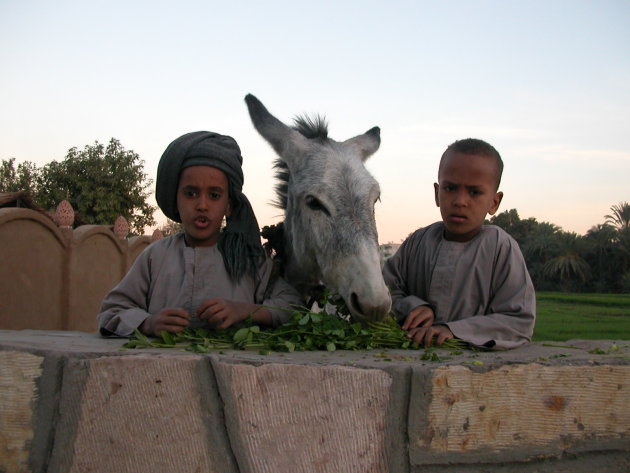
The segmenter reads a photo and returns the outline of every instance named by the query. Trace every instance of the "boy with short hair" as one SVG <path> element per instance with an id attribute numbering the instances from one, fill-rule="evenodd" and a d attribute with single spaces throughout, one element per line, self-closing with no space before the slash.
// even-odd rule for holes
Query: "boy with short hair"
<path id="1" fill-rule="evenodd" d="M 258 224 L 248 199 L 242 192 L 243 179 L 241 154 L 237 142 L 231 137 L 205 131 L 185 134 L 172 142 L 162 155 L 158 168 L 156 186 L 156 201 L 168 218 L 182 223 L 184 232 L 154 242 L 140 254 L 125 277 L 105 298 L 97 318 L 101 335 L 130 336 L 136 328 L 146 335 L 159 335 L 161 331 L 178 332 L 188 327 L 226 328 L 251 316 L 255 322 L 276 326 L 288 320 L 293 307 L 303 305 L 303 300 L 294 288 L 280 278 L 271 283 L 272 265 L 261 244 Z M 224 217 L 227 225 L 222 229 Z"/>
<path id="2" fill-rule="evenodd" d="M 500 155 L 490 144 L 478 139 L 464 139 L 451 144 L 443 154 L 439 165 L 438 182 L 434 184 L 435 202 L 440 209 L 442 220 L 415 232 L 405 240 L 395 255 L 385 263 L 383 274 L 392 296 L 392 308 L 402 327 L 415 342 L 429 346 L 433 343 L 440 345 L 447 339 L 457 338 L 478 346 L 507 349 L 523 345 L 531 340 L 535 321 L 535 291 L 517 242 L 499 227 L 483 224 L 487 214 L 495 215 L 504 194 L 498 191 L 503 165 Z"/>

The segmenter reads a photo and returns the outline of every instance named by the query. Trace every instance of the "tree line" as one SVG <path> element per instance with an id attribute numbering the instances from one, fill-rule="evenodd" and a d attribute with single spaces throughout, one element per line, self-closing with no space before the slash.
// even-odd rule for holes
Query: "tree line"
<path id="1" fill-rule="evenodd" d="M 564 231 L 556 225 L 546 222 L 537 222 L 535 218 L 521 219 L 516 209 L 507 210 L 491 218 L 486 222 L 501 227 L 516 239 L 522 251 L 536 289 L 543 291 L 612 293 L 630 293 L 630 204 L 625 201 L 610 207 L 611 213 L 605 216 L 605 223 L 592 226 L 585 235 Z"/>
<path id="2" fill-rule="evenodd" d="M 64 199 L 69 201 L 77 213 L 76 225 L 85 224 L 111 225 L 120 214 L 126 218 L 133 234 L 143 234 L 145 228 L 156 224 L 153 215 L 155 208 L 148 203 L 152 181 L 144 171 L 144 163 L 136 152 L 126 149 L 113 137 L 106 146 L 97 142 L 80 149 L 72 147 L 61 162 L 54 161 L 40 167 L 28 161 L 16 165 L 14 157 L 0 163 L 0 192 L 28 191 L 36 205 L 46 210 L 53 210 Z M 556 291 L 630 293 L 630 205 L 625 201 L 611 207 L 611 213 L 605 216 L 605 223 L 593 226 L 584 236 L 564 231 L 556 225 L 546 222 L 538 222 L 535 218 L 521 219 L 516 209 L 507 210 L 491 218 L 486 222 L 501 227 L 514 237 L 520 246 L 537 290 Z M 173 222 L 169 222 L 162 229 L 169 235 L 180 228 Z"/>

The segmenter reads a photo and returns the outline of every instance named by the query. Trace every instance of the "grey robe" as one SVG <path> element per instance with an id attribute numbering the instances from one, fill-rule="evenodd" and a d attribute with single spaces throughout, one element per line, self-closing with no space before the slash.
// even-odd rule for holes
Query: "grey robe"
<path id="1" fill-rule="evenodd" d="M 184 234 L 180 233 L 153 243 L 140 254 L 124 278 L 104 299 L 97 319 L 101 334 L 108 335 L 129 336 L 149 316 L 169 307 L 183 308 L 191 314 L 190 327 L 204 327 L 206 323 L 195 316 L 196 309 L 204 300 L 217 297 L 240 302 L 262 304 L 271 311 L 273 326 L 278 325 L 288 320 L 294 307 L 303 306 L 304 302 L 296 290 L 281 278 L 277 279 L 267 299 L 263 299 L 271 275 L 272 263 L 268 258 L 260 268 L 256 280 L 245 274 L 237 285 L 231 281 L 226 271 L 221 254 L 216 246 L 191 248 L 185 245 Z"/>
<path id="2" fill-rule="evenodd" d="M 535 291 L 521 252 L 516 241 L 498 226 L 483 226 L 480 233 L 471 240 L 463 243 L 444 240 L 444 222 L 437 222 L 427 227 L 419 229 L 405 240 L 395 255 L 386 261 L 383 271 L 385 281 L 391 292 L 394 312 L 399 320 L 404 320 L 411 310 L 422 305 L 429 305 L 434 311 L 436 324 L 446 324 L 456 337 L 478 346 L 493 347 L 504 349 L 517 347 L 530 341 L 535 323 Z"/>

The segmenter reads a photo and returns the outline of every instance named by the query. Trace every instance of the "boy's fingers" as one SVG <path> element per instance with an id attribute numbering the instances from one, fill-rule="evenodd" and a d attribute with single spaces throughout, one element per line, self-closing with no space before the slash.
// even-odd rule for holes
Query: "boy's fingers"
<path id="1" fill-rule="evenodd" d="M 218 299 L 209 299 L 204 301 L 197 307 L 196 311 L 197 315 L 201 318 L 207 317 L 209 315 L 217 312 L 221 310 L 222 305 L 221 304 L 221 299 Z"/>
<path id="2" fill-rule="evenodd" d="M 174 315 L 176 316 L 169 317 L 165 322 L 166 325 L 185 326 L 183 327 L 188 326 L 189 322 L 189 317 L 179 316 L 181 315 Z"/>
<path id="3" fill-rule="evenodd" d="M 454 334 L 452 332 L 448 326 L 442 326 L 444 327 L 440 330 L 439 339 L 439 344 L 443 344 L 446 340 L 455 338 Z"/>
<path id="4" fill-rule="evenodd" d="M 429 329 L 424 327 L 418 327 L 410 330 L 407 336 L 413 340 L 413 341 L 419 345 L 421 345 L 426 344 L 425 339 Z"/>
<path id="5" fill-rule="evenodd" d="M 198 310 L 198 317 L 202 319 L 205 319 L 209 321 L 222 312 L 222 310 L 223 310 L 221 306 L 217 304 L 213 305 L 212 305 L 205 307 L 200 313 Z"/>
<path id="6" fill-rule="evenodd" d="M 180 332 L 184 330 L 186 328 L 187 324 L 185 325 L 181 325 L 167 324 L 159 331 L 164 330 L 168 332 Z"/>
<path id="7" fill-rule="evenodd" d="M 190 317 L 190 314 L 186 311 L 184 309 L 178 308 L 166 308 L 161 312 L 164 316 L 178 318 L 176 317 L 183 318 L 189 321 Z"/>
<path id="8" fill-rule="evenodd" d="M 402 326 L 403 330 L 408 330 L 415 327 L 422 326 L 426 327 L 431 325 L 433 321 L 433 315 L 431 309 L 425 306 L 421 306 L 411 311 L 405 320 Z"/>
<path id="9" fill-rule="evenodd" d="M 432 345 L 433 339 L 435 336 L 435 330 L 432 328 L 427 328 L 424 337 L 423 341 L 425 347 L 429 347 Z"/>
<path id="10" fill-rule="evenodd" d="M 437 338 L 436 340 L 436 344 L 438 345 L 442 345 L 447 339 L 452 338 L 446 333 L 440 333 Z"/>
<path id="11" fill-rule="evenodd" d="M 212 326 L 216 328 L 225 328 L 231 324 L 225 325 L 228 319 L 228 315 L 224 310 L 219 309 L 216 313 L 210 314 L 207 318 L 207 323 Z"/>
<path id="12" fill-rule="evenodd" d="M 417 316 L 417 314 L 413 312 L 407 316 L 407 317 L 402 327 L 403 330 L 407 330 L 412 329 L 418 326 L 418 324 L 416 320 Z"/>
<path id="13" fill-rule="evenodd" d="M 433 322 L 433 318 L 430 313 L 427 312 L 423 318 L 423 319 L 420 324 L 422 326 L 426 327 L 431 326 Z"/>
<path id="14" fill-rule="evenodd" d="M 219 329 L 223 329 L 227 328 L 232 325 L 232 321 L 228 318 L 230 317 L 227 317 L 223 319 L 222 323 L 221 323 L 216 327 Z"/>

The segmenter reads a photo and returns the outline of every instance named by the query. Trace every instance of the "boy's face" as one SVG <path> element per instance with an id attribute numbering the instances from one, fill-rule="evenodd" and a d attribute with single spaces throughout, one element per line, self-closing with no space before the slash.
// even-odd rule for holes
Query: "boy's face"
<path id="1" fill-rule="evenodd" d="M 498 168 L 494 158 L 483 155 L 471 155 L 455 152 L 449 152 L 443 157 L 438 179 L 439 183 L 434 183 L 436 205 L 440 208 L 441 215 L 446 228 L 445 236 L 447 240 L 466 242 L 478 234 L 487 214 L 493 215 L 497 210 L 503 196 L 502 192 L 496 192 Z"/>
<path id="2" fill-rule="evenodd" d="M 223 218 L 229 216 L 231 211 L 231 206 L 228 193 L 228 180 L 224 172 L 216 168 L 208 166 L 192 166 L 184 169 L 180 175 L 177 193 L 177 206 L 185 234 L 186 242 L 190 247 L 205 246 L 211 246 L 217 243 L 221 228 Z"/>

